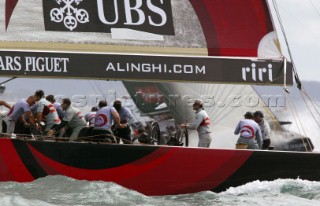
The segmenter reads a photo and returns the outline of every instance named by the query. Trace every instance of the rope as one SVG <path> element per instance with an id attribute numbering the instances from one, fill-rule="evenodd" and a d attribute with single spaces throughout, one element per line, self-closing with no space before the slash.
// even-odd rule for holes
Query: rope
<path id="1" fill-rule="evenodd" d="M 304 97 L 300 91 L 300 93 L 301 95 L 303 100 L 307 106 L 307 108 L 309 111 L 311 115 L 319 127 L 320 127 L 320 125 L 317 121 L 310 108 L 307 103 L 305 98 Z"/>
<path id="2" fill-rule="evenodd" d="M 278 7 L 276 0 L 272 0 L 277 17 L 280 25 L 281 30 L 283 34 L 285 42 L 288 52 L 293 68 L 294 78 L 295 78 L 298 89 L 301 90 L 302 86 L 302 84 L 300 80 L 298 75 L 293 57 L 288 41 L 287 37 L 282 21 Z M 306 137 L 306 134 L 304 128 L 300 119 L 298 115 L 297 116 L 305 137 Z M 301 132 L 298 123 L 297 125 L 297 120 L 294 114 L 293 115 L 293 116 L 300 134 L 301 136 Z M 293 104 L 294 112 L 297 114 L 296 108 L 295 108 Z M 303 137 L 302 140 L 305 146 L 304 140 Z M 309 146 L 310 146 L 309 140 L 308 142 Z M 289 103 L 290 107 L 292 107 L 291 106 Z M 287 91 L 286 89 L 285 91 Z M 288 99 L 290 100 L 290 98 Z M 290 103 L 290 101 L 288 102 Z"/>
<path id="3" fill-rule="evenodd" d="M 285 40 L 285 42 L 288 52 L 291 62 L 293 66 L 293 70 L 295 78 L 297 82 L 297 86 L 300 90 L 301 86 L 301 83 L 299 79 L 298 74 L 296 70 L 296 68 L 291 51 L 288 41 L 287 37 L 282 21 L 279 11 L 278 6 L 276 2 L 276 0 L 273 0 L 274 10 L 275 8 L 276 13 L 280 26 L 282 32 Z"/>
<path id="4" fill-rule="evenodd" d="M 305 98 L 306 97 L 307 97 L 313 107 L 313 108 L 320 117 L 320 113 L 319 111 L 316 107 L 316 106 L 318 107 L 320 106 L 316 103 L 317 102 L 313 100 L 304 88 L 304 87 L 300 90 L 300 94 L 307 107 L 307 108 L 311 115 L 314 120 L 320 129 L 320 124 L 317 120 L 315 116 L 311 110 L 311 109 L 308 104 Z M 310 144 L 309 141 L 308 143 Z"/>
<path id="5" fill-rule="evenodd" d="M 320 13 L 317 9 L 314 4 L 311 0 L 309 0 L 310 3 L 317 14 L 319 17 L 320 15 Z"/>
<path id="6" fill-rule="evenodd" d="M 18 77 L 13 77 L 0 83 L 1 84 L 7 83 L 8 82 L 17 78 Z"/>
<path id="7" fill-rule="evenodd" d="M 132 144 L 133 142 L 129 140 L 116 136 L 113 134 L 100 134 L 96 135 L 92 135 L 83 137 L 77 137 L 78 140 L 84 140 L 95 141 L 93 140 L 98 141 L 99 139 L 99 138 L 97 138 L 95 137 L 108 136 L 115 139 L 116 140 L 120 140 L 118 141 L 122 140 L 124 142 L 122 143 L 127 143 Z M 54 132 L 53 136 L 59 133 L 61 131 L 55 131 L 55 134 Z M 104 139 L 100 138 L 102 141 Z"/>
<path id="8" fill-rule="evenodd" d="M 284 56 L 283 58 L 284 63 L 283 68 L 284 66 L 284 90 L 287 92 L 289 92 L 287 88 L 286 80 L 287 78 L 287 60 Z"/>
<path id="9" fill-rule="evenodd" d="M 294 112 L 293 115 L 294 120 L 297 126 L 298 131 L 299 135 L 303 138 L 301 138 L 306 151 L 308 151 L 307 148 L 305 141 L 301 132 L 301 131 L 300 127 L 302 128 L 304 135 L 305 137 L 306 135 L 304 128 L 300 119 L 297 111 L 293 103 L 292 103 L 290 98 L 286 92 L 287 99 L 289 100 L 289 104 L 290 110 Z M 311 146 L 308 140 L 308 144 L 311 149 Z M 300 126 L 299 125 L 300 122 Z"/>
<path id="10" fill-rule="evenodd" d="M 24 134 L 16 133 L 15 135 L 18 139 L 22 137 L 22 139 L 27 140 L 47 140 L 45 139 L 52 140 L 69 140 L 69 137 L 62 137 L 46 136 L 42 135 Z M 118 137 L 112 134 L 100 134 L 98 135 L 93 135 L 84 137 L 80 137 L 76 138 L 79 140 L 90 141 L 102 141 L 106 139 L 102 138 L 98 138 L 96 137 L 107 136 L 114 138 L 116 140 L 121 140 L 125 143 L 131 143 L 133 142 L 120 137 Z M 5 137 L 14 137 L 14 135 L 13 134 L 5 133 L 1 132 L 0 134 Z"/>
<path id="11" fill-rule="evenodd" d="M 271 85 L 272 87 L 273 83 L 271 83 L 276 81 L 276 80 L 284 78 L 284 75 L 281 75 L 275 78 L 273 78 L 273 81 L 267 81 L 264 83 L 258 84 L 261 85 Z"/>
<path id="12" fill-rule="evenodd" d="M 317 103 L 314 99 L 313 101 L 314 98 L 311 98 L 311 97 L 306 91 L 303 87 L 302 89 L 302 93 L 306 95 L 310 101 L 310 103 L 311 101 L 313 105 L 319 115 L 320 115 L 320 112 L 316 109 L 315 105 L 316 106 L 320 108 L 320 105 L 318 104 Z"/>

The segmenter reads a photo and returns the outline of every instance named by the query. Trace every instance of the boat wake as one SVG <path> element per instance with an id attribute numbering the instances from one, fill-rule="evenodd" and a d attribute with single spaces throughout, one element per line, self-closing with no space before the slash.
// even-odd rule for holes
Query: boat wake
<path id="1" fill-rule="evenodd" d="M 188 205 L 267 205 L 273 204 L 282 205 L 320 205 L 320 182 L 314 182 L 298 179 L 281 179 L 273 181 L 256 181 L 237 187 L 233 187 L 222 193 L 203 192 L 192 194 L 151 197 L 146 196 L 137 192 L 127 189 L 111 182 L 89 181 L 81 181 L 61 176 L 51 176 L 42 178 L 30 183 L 4 182 L 0 184 L 1 189 L 0 194 L 0 205 L 5 206 L 18 205 L 39 205 L 43 206 L 62 205 L 143 205 L 147 206 L 156 205 L 171 205 L 175 206 Z"/>

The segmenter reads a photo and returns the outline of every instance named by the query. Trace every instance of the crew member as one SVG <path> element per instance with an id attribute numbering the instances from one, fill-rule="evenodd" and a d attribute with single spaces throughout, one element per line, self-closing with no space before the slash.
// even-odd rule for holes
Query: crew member
<path id="1" fill-rule="evenodd" d="M 209 147 L 212 140 L 210 126 L 210 119 L 208 115 L 204 109 L 202 100 L 197 99 L 197 100 L 194 101 L 193 106 L 193 110 L 195 110 L 195 119 L 192 123 L 188 124 L 180 124 L 181 128 L 185 128 L 194 130 L 197 129 L 199 137 L 199 140 L 198 147 Z"/>
<path id="2" fill-rule="evenodd" d="M 66 98 L 64 99 L 62 99 L 62 108 L 65 112 L 65 115 L 62 121 L 59 125 L 55 125 L 48 133 L 48 136 L 52 136 L 56 131 L 60 131 L 60 129 L 66 126 L 70 127 L 72 129 L 72 133 L 69 139 L 69 141 L 72 141 L 77 139 L 80 132 L 86 125 L 86 122 L 83 115 L 80 110 L 72 106 L 71 107 L 71 103 L 70 99 Z"/>
<path id="3" fill-rule="evenodd" d="M 30 110 L 30 106 L 34 105 L 36 101 L 34 97 L 35 96 L 31 96 L 26 99 L 28 100 L 23 99 L 19 100 L 14 106 L 3 120 L 3 132 L 9 134 L 7 135 L 11 136 L 14 130 L 15 126 L 15 122 L 17 122 L 19 118 L 24 124 L 25 125 L 29 125 L 29 123 L 27 123 L 23 117 L 23 114 L 26 114 L 27 118 L 28 116 L 29 121 L 36 130 L 38 128 L 36 124 L 35 120 Z"/>
<path id="4" fill-rule="evenodd" d="M 92 107 L 90 112 L 86 114 L 84 118 L 85 118 L 86 121 L 89 125 L 89 127 L 94 127 L 95 123 L 95 117 L 98 110 L 98 107 Z"/>
<path id="5" fill-rule="evenodd" d="M 6 102 L 1 100 L 0 101 L 0 106 L 4 106 L 10 110 L 8 111 L 10 111 L 12 107 Z M 2 126 L 2 120 L 6 115 L 6 113 L 1 112 L 0 115 L 0 124 L 1 122 L 0 127 L 0 131 L 2 132 L 3 131 Z"/>
<path id="6" fill-rule="evenodd" d="M 52 103 L 56 110 L 58 114 L 60 121 L 64 118 L 65 114 L 65 112 L 62 108 L 60 103 L 56 101 L 53 95 L 47 95 L 46 97 L 46 101 L 47 100 L 51 103 Z M 55 136 L 58 137 L 63 137 L 65 134 L 66 133 L 65 128 L 61 128 L 59 132 L 56 132 Z"/>
<path id="7" fill-rule="evenodd" d="M 114 107 L 108 106 L 106 101 L 102 100 L 101 100 L 98 105 L 99 110 L 97 111 L 95 119 L 95 125 L 92 134 L 97 141 L 102 140 L 106 140 L 115 143 L 116 141 L 113 137 L 111 127 L 114 123 L 115 127 L 124 127 L 124 125 L 120 125 L 120 118 L 118 113 Z"/>
<path id="8" fill-rule="evenodd" d="M 37 122 L 39 126 L 42 123 L 40 122 L 45 121 L 45 127 L 44 131 L 48 132 L 54 125 L 58 125 L 61 122 L 57 112 L 53 104 L 47 100 L 46 99 L 42 90 L 37 90 L 34 95 L 34 96 L 37 102 L 38 100 L 36 111 Z"/>
<path id="9" fill-rule="evenodd" d="M 115 100 L 113 106 L 116 109 L 120 117 L 120 123 L 125 126 L 123 127 L 125 128 L 119 127 L 118 126 L 115 130 L 115 135 L 123 141 L 124 144 L 131 144 L 132 140 L 131 139 L 131 132 L 130 125 L 134 125 L 133 124 L 135 120 L 133 115 L 131 111 L 127 108 L 122 106 L 122 104 L 120 100 Z M 118 144 L 120 140 L 120 139 L 117 139 Z"/>
<path id="10" fill-rule="evenodd" d="M 53 104 L 56 109 L 57 112 L 60 119 L 64 119 L 63 118 L 65 114 L 65 112 L 62 108 L 60 103 L 56 101 L 53 95 L 48 95 L 47 94 L 46 99 Z"/>
<path id="11" fill-rule="evenodd" d="M 264 119 L 264 114 L 260 111 L 256 111 L 254 114 L 254 121 L 257 122 L 260 128 L 261 129 L 263 142 L 262 149 L 267 149 L 269 148 L 271 143 L 270 139 L 270 135 L 271 131 L 270 130 L 270 126 L 268 122 Z"/>
<path id="12" fill-rule="evenodd" d="M 245 119 L 241 120 L 240 121 L 237 126 L 234 132 L 235 136 L 236 135 L 240 134 L 240 138 L 239 136 L 237 143 L 236 148 L 240 148 L 245 149 L 245 148 L 250 149 L 261 149 L 262 147 L 262 136 L 261 131 L 259 126 L 253 119 L 254 116 L 252 112 L 246 112 L 245 116 L 244 114 Z"/>

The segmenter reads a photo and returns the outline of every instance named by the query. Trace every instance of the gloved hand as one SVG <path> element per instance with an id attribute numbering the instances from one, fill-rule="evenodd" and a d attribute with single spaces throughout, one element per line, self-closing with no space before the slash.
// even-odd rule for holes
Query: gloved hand
<path id="1" fill-rule="evenodd" d="M 54 136 L 55 132 L 56 131 L 52 129 L 48 131 L 47 136 L 51 137 Z"/>

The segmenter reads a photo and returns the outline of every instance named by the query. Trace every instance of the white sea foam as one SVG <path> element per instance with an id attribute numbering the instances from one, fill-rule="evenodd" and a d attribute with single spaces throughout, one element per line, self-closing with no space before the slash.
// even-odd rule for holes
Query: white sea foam
<path id="1" fill-rule="evenodd" d="M 297 180 L 287 179 L 281 179 L 273 181 L 256 181 L 237 187 L 229 188 L 226 192 L 216 193 L 209 191 L 191 194 L 151 197 L 149 197 L 111 182 L 91 181 L 81 181 L 61 176 L 51 176 L 42 178 L 30 183 L 24 183 L 8 182 L 0 183 L 0 205 L 3 206 L 15 205 L 19 206 L 36 205 L 44 206 L 61 205 L 92 205 L 96 206 L 103 205 L 123 205 L 162 206 L 166 205 L 175 206 L 186 206 L 193 205 L 197 206 L 204 205 L 241 205 L 246 206 L 255 205 L 267 206 L 274 205 L 286 205 L 290 206 L 295 205 L 320 205 L 320 182 L 315 182 L 298 179 Z"/>

